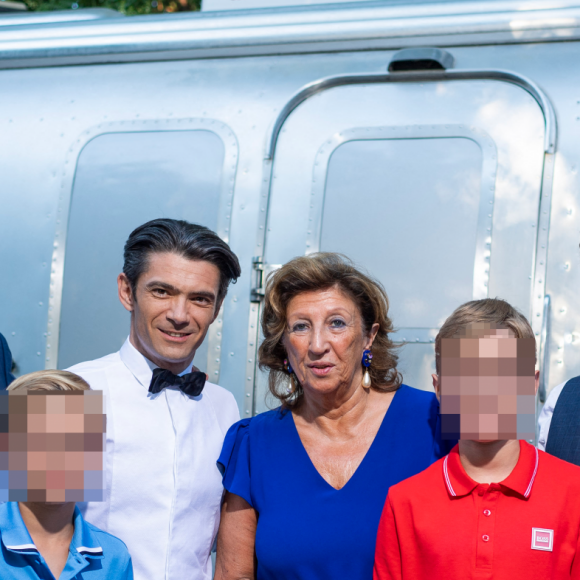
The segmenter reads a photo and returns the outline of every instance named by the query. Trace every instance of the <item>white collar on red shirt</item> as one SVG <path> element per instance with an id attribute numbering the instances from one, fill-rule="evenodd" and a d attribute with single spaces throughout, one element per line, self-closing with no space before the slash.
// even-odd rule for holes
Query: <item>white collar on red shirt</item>
<path id="1" fill-rule="evenodd" d="M 517 464 L 509 476 L 503 481 L 492 485 L 497 485 L 501 488 L 508 488 L 525 500 L 529 497 L 537 473 L 539 460 L 538 449 L 520 439 L 520 454 Z M 461 463 L 457 444 L 446 457 L 443 462 L 443 475 L 449 495 L 453 498 L 469 495 L 479 484 L 468 476 Z"/>

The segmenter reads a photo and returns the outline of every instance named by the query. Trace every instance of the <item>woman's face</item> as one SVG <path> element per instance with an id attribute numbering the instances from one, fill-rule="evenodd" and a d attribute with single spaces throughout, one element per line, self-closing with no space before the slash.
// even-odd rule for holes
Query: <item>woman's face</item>
<path id="1" fill-rule="evenodd" d="M 360 312 L 354 301 L 334 286 L 330 289 L 302 293 L 292 298 L 287 307 L 287 328 L 284 335 L 283 342 L 287 352 L 289 362 L 306 394 L 310 390 L 325 394 L 330 394 L 340 388 L 360 385 L 363 373 L 361 363 L 363 351 L 371 346 L 379 325 L 374 324 L 370 334 L 365 333 Z"/>

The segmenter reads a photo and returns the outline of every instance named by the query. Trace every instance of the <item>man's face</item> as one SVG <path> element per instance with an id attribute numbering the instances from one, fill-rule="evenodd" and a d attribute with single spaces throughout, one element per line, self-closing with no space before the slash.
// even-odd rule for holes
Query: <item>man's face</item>
<path id="1" fill-rule="evenodd" d="M 474 327 L 466 330 L 465 337 L 441 339 L 441 368 L 439 382 L 442 422 L 442 438 L 447 439 L 458 439 L 484 441 L 533 438 L 535 429 L 535 400 L 536 384 L 535 361 L 535 339 L 517 339 L 510 330 L 489 328 Z"/>
<path id="2" fill-rule="evenodd" d="M 157 365 L 177 373 L 181 372 L 188 366 L 205 337 L 210 324 L 215 320 L 220 306 L 217 301 L 220 279 L 219 269 L 214 265 L 205 261 L 194 261 L 174 253 L 153 253 L 149 255 L 147 270 L 138 279 L 135 296 L 132 295 L 128 282 L 122 273 L 119 277 L 119 293 L 121 301 L 126 308 L 132 312 L 131 341 L 138 350 Z"/>
<path id="3" fill-rule="evenodd" d="M 103 501 L 103 435 L 105 431 L 105 416 L 103 412 L 103 399 L 101 391 L 33 391 L 28 393 L 20 391 L 3 391 L 0 398 L 0 501 L 46 502 L 55 503 L 78 501 Z"/>

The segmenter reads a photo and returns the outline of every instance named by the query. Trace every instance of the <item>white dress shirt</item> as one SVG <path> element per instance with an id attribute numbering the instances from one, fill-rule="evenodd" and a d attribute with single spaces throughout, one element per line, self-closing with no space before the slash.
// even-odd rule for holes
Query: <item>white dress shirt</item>
<path id="1" fill-rule="evenodd" d="M 541 450 L 545 451 L 546 449 L 547 441 L 552 418 L 557 401 L 567 381 L 565 381 L 552 389 L 540 413 L 538 420 L 538 443 L 537 447 Z"/>
<path id="2" fill-rule="evenodd" d="M 216 465 L 227 429 L 240 418 L 238 408 L 232 393 L 207 381 L 203 391 L 198 397 L 189 397 L 176 388 L 166 388 L 154 396 L 148 393 L 153 370 L 156 366 L 137 351 L 127 339 L 120 351 L 97 360 L 76 365 L 68 369 L 84 378 L 92 388 L 104 392 L 107 419 L 106 450 L 104 461 L 105 501 L 78 504 L 86 520 L 123 540 L 132 556 L 136 580 L 211 580 L 211 563 L 210 552 L 218 529 L 222 487 L 221 476 Z"/>

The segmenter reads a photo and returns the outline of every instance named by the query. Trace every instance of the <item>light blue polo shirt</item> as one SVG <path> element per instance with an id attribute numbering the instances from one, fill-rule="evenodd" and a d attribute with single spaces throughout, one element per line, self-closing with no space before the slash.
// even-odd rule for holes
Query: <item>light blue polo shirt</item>
<path id="1" fill-rule="evenodd" d="M 125 544 L 117 538 L 97 528 L 84 520 L 77 506 L 74 513 L 74 532 L 70 546 L 68 559 L 65 567 L 58 580 L 133 580 L 133 572 L 131 559 Z M 2 554 L 0 560 L 0 580 L 55 580 L 44 559 L 35 546 L 21 516 L 17 501 L 0 505 L 0 530 Z"/>

